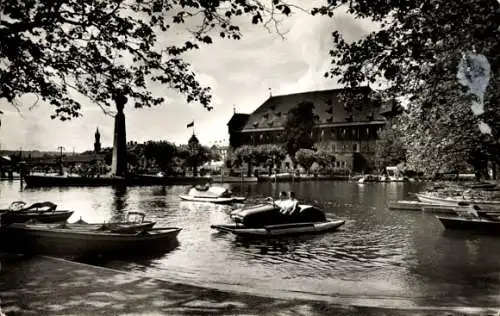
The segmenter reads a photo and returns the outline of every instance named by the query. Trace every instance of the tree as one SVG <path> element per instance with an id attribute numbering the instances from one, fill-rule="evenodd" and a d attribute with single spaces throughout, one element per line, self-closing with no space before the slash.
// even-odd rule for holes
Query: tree
<path id="1" fill-rule="evenodd" d="M 385 168 L 387 166 L 392 166 L 396 165 L 401 162 L 406 161 L 406 147 L 402 139 L 398 129 L 392 127 L 387 125 L 379 134 L 379 139 L 376 144 L 375 151 L 375 161 L 379 169 Z"/>
<path id="2" fill-rule="evenodd" d="M 444 0 L 426 1 L 401 1 L 331 0 L 326 6 L 313 10 L 314 14 L 327 14 L 334 17 L 336 8 L 348 3 L 347 11 L 358 18 L 368 18 L 379 24 L 375 30 L 359 41 L 347 42 L 338 31 L 332 33 L 335 47 L 331 50 L 332 68 L 327 76 L 338 77 L 341 83 L 353 86 L 381 81 L 389 87 L 381 93 L 390 98 L 405 97 L 411 105 L 406 115 L 414 120 L 406 120 L 408 148 L 415 149 L 408 152 L 409 160 L 425 169 L 439 169 L 445 164 L 461 164 L 477 154 L 476 146 L 482 147 L 478 150 L 493 158 L 492 144 L 497 142 L 500 131 L 491 121 L 498 120 L 500 88 L 499 83 L 500 57 L 498 53 L 500 46 L 500 3 L 496 0 L 468 0 L 448 2 Z M 479 125 L 488 121 L 491 129 L 491 136 L 477 134 Z M 476 117 L 468 117 L 463 125 L 458 118 L 464 118 L 466 114 Z M 467 139 L 464 146 L 460 136 Z M 468 113 L 462 113 L 464 108 Z"/>
<path id="3" fill-rule="evenodd" d="M 198 102 L 210 110 L 210 89 L 200 85 L 189 65 L 182 58 L 183 53 L 200 48 L 199 44 L 211 44 L 214 36 L 239 40 L 243 35 L 235 20 L 242 16 L 248 16 L 253 24 L 276 25 L 277 21 L 275 14 L 290 15 L 291 7 L 280 1 L 273 1 L 268 7 L 257 1 L 224 0 L 220 1 L 110 0 L 39 0 L 27 1 L 5 0 L 1 3 L 0 30 L 1 45 L 0 52 L 0 97 L 12 102 L 26 94 L 35 94 L 55 108 L 52 118 L 69 119 L 79 116 L 82 105 L 73 98 L 73 93 L 82 94 L 106 110 L 111 104 L 117 90 L 134 99 L 136 108 L 157 105 L 163 102 L 163 98 L 152 94 L 149 88 L 152 84 L 159 84 L 184 94 L 188 102 Z M 164 44 L 160 39 L 173 37 L 184 23 L 199 26 L 184 30 L 190 38 L 185 42 Z"/>
<path id="4" fill-rule="evenodd" d="M 244 145 L 239 147 L 234 151 L 233 155 L 234 163 L 235 165 L 239 165 L 243 162 L 247 163 L 248 168 L 247 171 L 247 175 L 249 178 L 252 174 L 253 165 L 256 164 L 257 160 L 258 152 L 256 151 L 254 146 L 248 145 Z"/>
<path id="5" fill-rule="evenodd" d="M 274 144 L 265 144 L 256 146 L 254 150 L 255 154 L 254 155 L 257 163 L 259 164 L 263 163 L 267 165 L 268 169 L 268 174 L 271 175 L 273 167 L 280 164 L 286 156 L 286 152 L 282 146 Z"/>
<path id="6" fill-rule="evenodd" d="M 144 144 L 143 147 L 144 158 L 154 160 L 159 169 L 166 174 L 172 172 L 173 168 L 173 159 L 178 154 L 178 150 L 176 145 L 167 141 L 161 141 L 155 142 L 151 141 Z"/>
<path id="7" fill-rule="evenodd" d="M 314 103 L 305 101 L 300 103 L 289 111 L 286 122 L 285 123 L 283 135 L 283 140 L 287 152 L 293 160 L 295 153 L 300 149 L 311 149 L 314 144 L 312 137 L 312 133 L 314 125 L 314 112 L 313 114 Z"/>
<path id="8" fill-rule="evenodd" d="M 296 152 L 295 156 L 295 160 L 305 169 L 308 174 L 313 164 L 316 160 L 316 154 L 314 150 L 310 149 L 300 149 Z"/>
<path id="9" fill-rule="evenodd" d="M 329 169 L 329 170 L 333 169 L 336 158 L 333 150 L 331 147 L 323 148 L 323 147 L 317 149 L 314 155 L 315 161 L 317 164 L 323 168 Z"/>

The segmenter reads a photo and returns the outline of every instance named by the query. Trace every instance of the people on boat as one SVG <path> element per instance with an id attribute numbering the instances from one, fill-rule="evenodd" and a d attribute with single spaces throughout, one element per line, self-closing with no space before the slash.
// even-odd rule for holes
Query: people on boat
<path id="1" fill-rule="evenodd" d="M 280 208 L 280 209 L 284 206 L 287 201 L 288 197 L 286 192 L 285 191 L 281 191 L 279 195 L 278 200 L 274 201 L 274 204 Z"/>
<path id="2" fill-rule="evenodd" d="M 288 199 L 281 203 L 280 208 L 280 212 L 285 215 L 292 215 L 298 208 L 299 203 L 296 197 L 294 192 L 290 191 L 288 194 Z"/>
<path id="3" fill-rule="evenodd" d="M 196 185 L 195 188 L 200 191 L 206 191 L 210 188 L 211 184 L 212 183 L 208 182 L 202 185 Z"/>

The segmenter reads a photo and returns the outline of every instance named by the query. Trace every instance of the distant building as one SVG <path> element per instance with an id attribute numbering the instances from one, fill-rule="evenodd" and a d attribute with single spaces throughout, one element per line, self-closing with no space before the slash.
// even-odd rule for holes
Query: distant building
<path id="1" fill-rule="evenodd" d="M 311 136 L 312 136 L 317 146 L 327 146 L 334 150 L 336 158 L 335 166 L 353 171 L 359 171 L 373 168 L 373 160 L 378 134 L 387 122 L 381 100 L 377 96 L 375 92 L 368 87 L 324 90 L 276 96 L 271 96 L 251 114 L 234 113 L 227 125 L 230 137 L 230 145 L 232 149 L 245 145 L 276 144 L 282 142 L 282 135 L 289 111 L 302 102 L 307 101 L 314 103 L 314 115 L 315 125 Z M 286 164 L 291 167 L 291 160 L 287 157 Z"/>

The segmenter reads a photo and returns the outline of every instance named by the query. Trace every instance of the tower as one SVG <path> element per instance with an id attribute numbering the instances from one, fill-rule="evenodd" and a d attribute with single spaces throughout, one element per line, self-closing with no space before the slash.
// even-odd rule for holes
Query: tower
<path id="1" fill-rule="evenodd" d="M 100 153 L 101 150 L 100 135 L 98 128 L 97 127 L 95 134 L 94 151 L 96 153 Z"/>
<path id="2" fill-rule="evenodd" d="M 127 158 L 126 137 L 125 120 L 125 116 L 123 111 L 124 107 L 127 102 L 127 97 L 120 92 L 119 92 L 114 95 L 114 100 L 116 104 L 117 112 L 115 116 L 114 137 L 113 150 L 111 170 L 112 175 L 121 177 L 126 176 L 127 170 Z"/>

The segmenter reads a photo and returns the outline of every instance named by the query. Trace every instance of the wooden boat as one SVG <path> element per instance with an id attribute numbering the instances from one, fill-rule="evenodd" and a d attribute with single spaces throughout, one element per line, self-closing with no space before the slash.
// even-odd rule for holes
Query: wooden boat
<path id="1" fill-rule="evenodd" d="M 247 199 L 244 197 L 239 197 L 233 196 L 232 192 L 228 189 L 221 186 L 195 186 L 189 190 L 188 194 L 180 195 L 180 198 L 185 201 L 202 202 L 225 204 L 245 201 Z"/>
<path id="2" fill-rule="evenodd" d="M 401 201 L 393 202 L 389 203 L 388 208 L 392 210 L 413 211 L 421 211 L 431 213 L 450 213 L 455 214 L 463 208 L 470 207 L 467 205 L 460 205 L 460 203 L 455 206 L 440 204 L 431 204 L 423 202 L 411 200 L 399 200 Z"/>
<path id="3" fill-rule="evenodd" d="M 309 234 L 322 233 L 335 230 L 346 223 L 341 219 L 332 220 L 328 220 L 322 210 L 316 207 L 309 205 L 299 205 L 298 209 L 291 215 L 285 215 L 280 212 L 280 208 L 273 203 L 258 205 L 233 211 L 230 216 L 235 223 L 231 224 L 211 225 L 211 228 L 223 232 L 229 232 L 236 235 L 245 236 L 268 237 L 286 235 Z"/>
<path id="4" fill-rule="evenodd" d="M 430 204 L 418 201 L 410 200 L 400 200 L 398 201 L 389 203 L 388 208 L 392 210 L 409 210 L 422 211 L 423 206 L 428 206 L 432 204 Z"/>
<path id="5" fill-rule="evenodd" d="M 65 222 L 73 213 L 73 211 L 65 210 L 56 210 L 57 205 L 48 201 L 34 203 L 27 207 L 25 202 L 21 201 L 16 201 L 10 204 L 9 209 L 0 210 L 0 226 L 6 226 L 15 223 L 20 223 L 32 220 L 44 223 L 48 223 Z"/>
<path id="6" fill-rule="evenodd" d="M 500 200 L 483 200 L 469 199 L 454 197 L 446 197 L 446 198 L 434 196 L 434 195 L 420 193 L 416 193 L 415 195 L 419 201 L 426 203 L 433 204 L 437 204 L 446 205 L 450 206 L 455 207 L 459 206 L 459 203 L 464 204 L 464 203 L 477 205 L 482 208 L 500 208 Z"/>
<path id="7" fill-rule="evenodd" d="M 2 229 L 2 238 L 10 241 L 3 244 L 7 251 L 18 253 L 33 254 L 73 255 L 80 256 L 107 254 L 126 254 L 152 252 L 160 251 L 167 248 L 173 242 L 177 241 L 176 237 L 181 230 L 180 228 L 172 227 L 149 229 L 125 233 L 119 233 L 96 229 L 94 225 L 68 224 L 70 223 L 56 224 L 22 223 L 14 223 Z"/>
<path id="8" fill-rule="evenodd" d="M 124 221 L 111 222 L 107 223 L 103 223 L 89 224 L 81 219 L 76 222 L 72 225 L 79 225 L 83 228 L 87 227 L 87 228 L 91 229 L 92 225 L 96 230 L 103 231 L 107 231 L 119 233 L 132 233 L 143 230 L 147 230 L 151 229 L 157 222 L 149 221 L 144 221 L 145 214 L 141 212 L 134 211 L 130 211 L 126 213 L 126 217 Z"/>
<path id="9" fill-rule="evenodd" d="M 436 216 L 445 228 L 445 229 L 456 230 L 467 230 L 480 232 L 487 233 L 500 234 L 500 219 L 497 217 L 485 217 L 483 213 L 479 218 L 469 218 L 461 216 Z"/>

